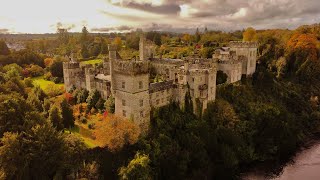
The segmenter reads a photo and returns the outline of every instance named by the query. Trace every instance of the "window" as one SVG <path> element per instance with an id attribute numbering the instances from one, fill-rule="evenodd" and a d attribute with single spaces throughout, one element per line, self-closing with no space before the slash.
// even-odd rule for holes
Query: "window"
<path id="1" fill-rule="evenodd" d="M 193 83 L 195 80 L 195 78 L 192 78 Z"/>
<path id="2" fill-rule="evenodd" d="M 156 101 L 156 105 L 157 105 L 161 102 L 160 101 L 158 98 Z"/>
<path id="3" fill-rule="evenodd" d="M 143 111 L 140 111 L 140 117 L 144 117 L 144 115 Z"/>
<path id="4" fill-rule="evenodd" d="M 141 108 L 143 105 L 143 100 L 140 100 L 140 104 L 139 102 Z"/>
<path id="5" fill-rule="evenodd" d="M 123 116 L 126 117 L 126 112 L 127 111 L 123 110 Z"/>
<path id="6" fill-rule="evenodd" d="M 122 82 L 122 88 L 125 89 L 125 82 Z"/>
<path id="7" fill-rule="evenodd" d="M 142 89 L 143 87 L 143 82 L 141 81 L 139 81 L 139 89 Z"/>
<path id="8" fill-rule="evenodd" d="M 126 106 L 126 101 L 124 100 L 122 100 L 122 106 Z"/>

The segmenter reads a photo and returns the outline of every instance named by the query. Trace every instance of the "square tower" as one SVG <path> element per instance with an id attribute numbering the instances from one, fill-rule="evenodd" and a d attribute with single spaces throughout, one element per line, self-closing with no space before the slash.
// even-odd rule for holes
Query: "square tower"
<path id="1" fill-rule="evenodd" d="M 248 75 L 252 75 L 255 71 L 256 69 L 257 55 L 257 51 L 258 43 L 254 42 L 238 41 L 231 41 L 229 45 L 231 51 L 235 51 L 237 56 L 244 56 L 245 58 L 242 62 L 242 74 Z"/>
<path id="2" fill-rule="evenodd" d="M 133 121 L 137 124 L 144 130 L 148 128 L 150 120 L 150 111 L 149 82 L 149 62 L 147 61 L 123 60 L 119 59 L 115 59 L 114 52 L 109 51 L 110 55 L 111 67 L 111 82 L 114 95 L 115 99 L 115 114 L 122 117 L 127 118 Z M 111 48 L 110 50 L 115 50 Z"/>

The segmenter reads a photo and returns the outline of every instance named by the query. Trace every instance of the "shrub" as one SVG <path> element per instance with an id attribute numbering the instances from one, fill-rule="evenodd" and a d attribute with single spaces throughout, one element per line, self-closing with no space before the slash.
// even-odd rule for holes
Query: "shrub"
<path id="1" fill-rule="evenodd" d="M 89 125 L 88 123 L 88 128 L 91 129 L 95 129 L 95 123 L 90 123 Z"/>
<path id="2" fill-rule="evenodd" d="M 86 117 L 82 116 L 80 118 L 80 122 L 84 124 L 88 123 L 87 122 L 87 121 Z M 89 124 L 88 127 L 90 128 L 91 127 L 89 125 L 90 125 L 92 124 Z"/>

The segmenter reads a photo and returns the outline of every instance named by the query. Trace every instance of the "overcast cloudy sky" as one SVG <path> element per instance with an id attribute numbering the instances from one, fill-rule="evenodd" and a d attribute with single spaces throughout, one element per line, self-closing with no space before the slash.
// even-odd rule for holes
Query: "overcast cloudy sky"
<path id="1" fill-rule="evenodd" d="M 257 29 L 270 28 L 294 28 L 303 24 L 311 24 L 320 22 L 320 0 L 175 0 L 68 0 L 0 0 L 0 33 L 51 33 L 56 31 L 57 27 L 69 28 L 70 31 L 80 31 L 84 24 L 92 32 L 129 31 L 133 29 L 140 28 L 147 30 L 176 31 L 182 32 L 193 31 L 196 27 L 220 30 L 235 30 L 250 26 Z"/>

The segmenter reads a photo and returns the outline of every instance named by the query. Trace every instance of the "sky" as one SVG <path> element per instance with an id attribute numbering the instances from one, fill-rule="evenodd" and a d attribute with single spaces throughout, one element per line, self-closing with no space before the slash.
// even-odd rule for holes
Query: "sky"
<path id="1" fill-rule="evenodd" d="M 206 27 L 210 30 L 222 30 L 226 31 L 239 30 L 248 27 L 253 27 L 257 29 L 280 28 L 287 28 L 291 29 L 306 24 L 320 23 L 320 0 L 0 0 L 0 33 L 52 33 L 56 32 L 57 28 L 67 28 L 71 32 L 77 32 L 81 31 L 82 27 L 86 26 L 90 32 L 121 32 L 134 30 L 140 28 L 147 32 L 153 30 L 162 31 L 189 32 L 195 31 L 197 27 L 202 28 Z"/>

